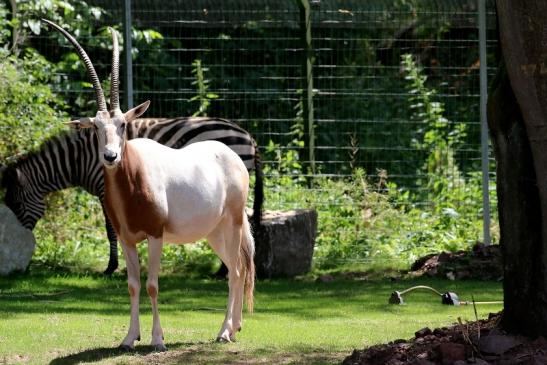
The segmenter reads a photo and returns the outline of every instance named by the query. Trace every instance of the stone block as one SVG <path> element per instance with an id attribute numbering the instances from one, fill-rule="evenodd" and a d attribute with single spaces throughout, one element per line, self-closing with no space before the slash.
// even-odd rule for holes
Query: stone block
<path id="1" fill-rule="evenodd" d="M 21 272 L 26 270 L 29 264 L 35 249 L 35 239 L 32 232 L 22 226 L 13 212 L 4 204 L 0 204 L 0 275 L 7 275 L 16 272 Z"/>

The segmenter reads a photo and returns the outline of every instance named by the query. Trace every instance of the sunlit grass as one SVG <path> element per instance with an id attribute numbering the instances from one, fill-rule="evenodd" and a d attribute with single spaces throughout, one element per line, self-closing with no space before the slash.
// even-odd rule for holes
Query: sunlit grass
<path id="1" fill-rule="evenodd" d="M 151 324 L 150 305 L 143 289 L 141 299 L 141 342 L 134 353 L 124 353 L 115 349 L 126 333 L 129 317 L 129 306 L 125 278 L 121 275 L 110 278 L 94 275 L 39 273 L 0 279 L 0 363 L 59 364 L 93 363 L 106 364 L 156 364 L 244 363 L 259 364 L 286 363 L 323 364 L 338 363 L 354 349 L 399 338 L 410 338 L 416 330 L 426 326 L 433 328 L 454 323 L 459 316 L 464 320 L 474 320 L 473 308 L 469 306 L 453 307 L 440 305 L 440 298 L 424 292 L 413 293 L 405 297 L 406 306 L 387 305 L 390 292 L 416 284 L 431 285 L 442 291 L 454 291 L 464 299 L 470 299 L 472 293 L 477 301 L 501 300 L 502 296 L 501 284 L 496 282 L 453 282 L 441 280 L 367 281 L 341 279 L 326 283 L 311 281 L 264 281 L 257 284 L 255 311 L 253 315 L 244 314 L 244 327 L 236 343 L 224 345 L 212 342 L 223 320 L 228 286 L 224 281 L 190 279 L 174 275 L 160 278 L 160 309 L 168 353 L 156 353 L 149 347 Z M 500 305 L 478 306 L 479 318 L 501 309 Z"/>

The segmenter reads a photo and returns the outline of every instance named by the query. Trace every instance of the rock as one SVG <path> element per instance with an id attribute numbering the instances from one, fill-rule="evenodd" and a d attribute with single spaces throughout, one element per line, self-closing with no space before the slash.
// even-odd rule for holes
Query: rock
<path id="1" fill-rule="evenodd" d="M 482 359 L 477 357 L 478 358 L 472 359 L 468 359 L 468 364 L 483 365 L 490 365 L 490 363 Z"/>
<path id="2" fill-rule="evenodd" d="M 427 336 L 432 334 L 432 332 L 430 328 L 426 327 L 421 329 L 414 333 L 416 338 L 423 337 Z"/>
<path id="3" fill-rule="evenodd" d="M 519 345 L 520 345 L 524 342 L 513 336 L 505 335 L 489 335 L 480 339 L 479 344 L 479 350 L 484 353 L 489 354 L 496 355 L 500 355 Z"/>
<path id="4" fill-rule="evenodd" d="M 413 365 L 435 365 L 435 363 L 429 360 L 425 359 L 416 359 L 410 364 Z"/>
<path id="5" fill-rule="evenodd" d="M 34 252 L 35 246 L 35 239 L 31 231 L 22 226 L 15 215 L 7 206 L 0 204 L 0 275 L 7 275 L 14 272 L 21 272 L 26 270 Z"/>
<path id="6" fill-rule="evenodd" d="M 466 353 L 465 346 L 462 344 L 451 342 L 447 342 L 445 343 L 441 343 L 438 348 L 439 354 L 442 361 L 442 364 L 451 365 L 457 361 L 464 361 L 466 358 Z"/>
<path id="7" fill-rule="evenodd" d="M 285 277 L 292 277 L 307 273 L 311 268 L 313 254 L 317 229 L 317 212 L 313 210 L 302 210 L 266 212 L 263 216 L 261 225 L 255 233 L 255 261 L 257 277 L 262 278 Z"/>
<path id="8" fill-rule="evenodd" d="M 447 262 L 448 262 L 451 257 L 451 254 L 448 252 L 444 252 L 443 250 L 438 256 L 438 262 L 442 263 Z"/>
<path id="9" fill-rule="evenodd" d="M 320 282 L 325 283 L 333 282 L 334 280 L 334 276 L 327 274 L 323 275 L 322 275 L 317 278 L 316 282 Z"/>
<path id="10" fill-rule="evenodd" d="M 416 271 L 422 269 L 430 259 L 435 257 L 437 255 L 433 254 L 429 254 L 420 258 L 411 265 L 411 271 Z"/>
<path id="11" fill-rule="evenodd" d="M 433 330 L 433 334 L 438 337 L 440 337 L 445 336 L 447 331 L 445 330 L 447 329 L 436 328 Z"/>
<path id="12" fill-rule="evenodd" d="M 541 336 L 540 336 L 532 342 L 532 346 L 540 348 L 547 349 L 547 340 L 545 337 Z"/>

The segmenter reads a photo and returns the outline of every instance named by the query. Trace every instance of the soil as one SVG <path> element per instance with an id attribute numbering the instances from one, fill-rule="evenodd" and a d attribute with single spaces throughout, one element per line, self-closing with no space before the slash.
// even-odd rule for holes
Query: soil
<path id="1" fill-rule="evenodd" d="M 486 246 L 478 242 L 471 251 L 443 252 L 436 254 L 427 255 L 419 259 L 411 266 L 410 276 L 426 276 L 448 278 L 452 280 L 469 279 L 494 280 L 500 280 L 503 276 L 503 272 L 500 248 L 499 245 L 492 245 Z"/>
<path id="2" fill-rule="evenodd" d="M 461 323 L 451 327 L 445 327 L 432 330 L 425 328 L 416 332 L 415 337 L 409 340 L 397 340 L 387 344 L 377 345 L 361 350 L 356 350 L 343 361 L 342 365 L 401 365 L 405 364 L 414 365 L 463 365 L 468 364 L 491 365 L 517 365 L 522 364 L 547 365 L 547 341 L 543 336 L 533 340 L 519 336 L 514 336 L 506 333 L 498 328 L 502 313 L 489 315 L 489 319 L 468 323 Z"/>

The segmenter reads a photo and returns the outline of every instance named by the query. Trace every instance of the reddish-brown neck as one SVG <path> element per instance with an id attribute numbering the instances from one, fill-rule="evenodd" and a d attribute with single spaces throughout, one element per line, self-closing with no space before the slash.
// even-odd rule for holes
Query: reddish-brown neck
<path id="1" fill-rule="evenodd" d="M 143 164 L 137 151 L 127 142 L 120 163 L 116 168 L 104 168 L 105 186 L 105 207 L 108 215 L 116 231 L 121 239 L 132 240 L 141 240 L 145 238 L 142 234 L 157 237 L 162 236 L 166 217 L 161 216 L 156 205 L 157 200 L 149 186 L 149 178 L 146 168 Z M 131 238 L 134 236 L 139 238 Z"/>

